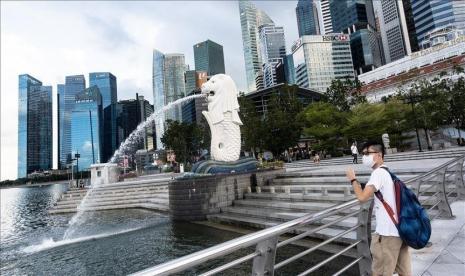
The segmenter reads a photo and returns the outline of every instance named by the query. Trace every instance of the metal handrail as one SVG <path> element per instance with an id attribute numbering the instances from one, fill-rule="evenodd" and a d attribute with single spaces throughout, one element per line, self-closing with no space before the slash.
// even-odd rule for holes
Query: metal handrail
<path id="1" fill-rule="evenodd" d="M 228 241 L 223 243 L 185 256 L 132 274 L 133 275 L 168 275 L 174 273 L 183 271 L 188 268 L 201 264 L 209 260 L 229 254 L 240 249 L 246 248 L 259 243 L 272 237 L 278 236 L 294 229 L 298 227 L 303 226 L 309 223 L 317 221 L 330 215 L 354 206 L 358 205 L 358 200 L 355 199 L 350 201 L 313 214 L 309 214 L 293 220 L 256 232 Z"/>
<path id="2" fill-rule="evenodd" d="M 263 256 L 277 248 L 321 230 L 350 217 L 357 214 L 361 214 L 362 210 L 356 211 L 332 221 L 314 229 L 306 231 L 287 240 L 277 243 L 277 237 L 283 234 L 313 222 L 315 222 L 344 210 L 358 205 L 362 207 L 359 203 L 358 198 L 353 200 L 337 205 L 331 207 L 325 210 L 312 214 L 305 215 L 299 218 L 253 233 L 234 239 L 212 247 L 196 252 L 174 260 L 137 272 L 131 275 L 168 275 L 174 273 L 183 271 L 213 259 L 227 255 L 238 250 L 252 246 L 257 244 L 257 250 L 252 253 L 202 274 L 203 275 L 212 275 L 247 261 L 254 259 L 255 266 L 255 258 Z M 360 231 L 361 227 L 365 227 L 370 224 L 371 216 L 366 216 L 362 220 L 360 215 L 358 223 L 354 226 L 321 243 L 278 264 L 274 265 L 274 257 L 271 269 L 277 269 L 293 261 L 350 232 L 355 230 Z M 425 174 L 415 177 L 404 182 L 406 184 L 414 183 L 419 181 L 418 192 L 421 184 L 421 180 L 430 178 L 445 168 L 442 185 L 438 189 L 445 190 L 445 185 L 447 169 L 450 165 L 465 160 L 465 154 L 447 162 Z M 351 249 L 357 246 L 368 243 L 367 236 L 361 239 L 359 238 L 353 243 L 349 245 L 327 259 L 312 267 L 300 275 L 305 275 L 315 270 Z M 334 274 L 339 275 L 355 264 L 360 262 L 367 257 L 359 252 L 358 258 Z M 276 238 L 273 248 L 267 247 L 268 249 L 264 251 L 259 249 L 259 245 L 265 241 Z M 462 187 L 465 186 L 463 179 L 463 167 L 460 171 L 461 175 Z M 442 202 L 441 198 L 432 208 Z M 445 204 L 449 205 L 446 198 Z"/>

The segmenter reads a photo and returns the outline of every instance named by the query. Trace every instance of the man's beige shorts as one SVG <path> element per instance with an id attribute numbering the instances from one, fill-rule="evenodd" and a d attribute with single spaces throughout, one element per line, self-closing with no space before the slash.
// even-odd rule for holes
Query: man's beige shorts
<path id="1" fill-rule="evenodd" d="M 395 271 L 401 276 L 410 276 L 412 275 L 410 255 L 409 252 L 408 247 L 399 237 L 389 236 L 381 236 L 373 233 L 370 247 L 373 259 L 372 266 L 373 276 L 392 276 Z"/>

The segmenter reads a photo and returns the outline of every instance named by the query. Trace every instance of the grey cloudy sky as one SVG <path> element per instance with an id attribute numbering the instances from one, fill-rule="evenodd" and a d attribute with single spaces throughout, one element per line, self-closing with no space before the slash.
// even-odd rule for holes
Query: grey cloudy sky
<path id="1" fill-rule="evenodd" d="M 187 63 L 194 69 L 193 47 L 195 43 L 210 39 L 222 45 L 224 50 L 226 73 L 232 76 L 242 91 L 246 86 L 238 1 L 197 1 L 123 2 L 119 1 L 85 2 L 7 2 L 1 1 L 1 179 L 15 179 L 17 174 L 17 136 L 18 74 L 27 73 L 42 81 L 46 85 L 52 85 L 55 95 L 57 83 L 64 83 L 65 75 L 84 74 L 88 82 L 88 72 L 110 71 L 117 77 L 118 100 L 134 98 L 136 92 L 143 95 L 151 102 L 153 98 L 151 85 L 152 63 L 152 50 L 157 49 L 166 53 L 185 53 Z M 297 1 L 254 1 L 255 5 L 266 12 L 277 25 L 284 26 L 288 49 L 298 37 L 295 10 Z M 56 141 L 54 141 L 54 159 L 56 156 Z M 54 96 L 54 108 L 56 108 L 56 96 Z"/>

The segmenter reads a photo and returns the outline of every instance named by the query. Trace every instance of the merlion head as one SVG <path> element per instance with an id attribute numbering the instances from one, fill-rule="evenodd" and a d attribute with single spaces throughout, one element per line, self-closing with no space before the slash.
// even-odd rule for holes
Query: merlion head
<path id="1" fill-rule="evenodd" d="M 201 90 L 203 94 L 207 94 L 208 107 L 208 111 L 214 123 L 218 123 L 224 120 L 226 112 L 231 112 L 232 121 L 240 125 L 243 125 L 238 115 L 239 107 L 237 98 L 238 94 L 238 91 L 234 82 L 230 76 L 223 74 L 218 74 L 211 77 L 207 82 L 202 85 Z"/>

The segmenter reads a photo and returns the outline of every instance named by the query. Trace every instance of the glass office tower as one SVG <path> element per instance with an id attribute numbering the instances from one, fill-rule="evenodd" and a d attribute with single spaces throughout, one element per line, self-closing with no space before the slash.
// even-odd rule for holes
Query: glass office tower
<path id="1" fill-rule="evenodd" d="M 257 82 L 263 82 L 262 73 L 262 60 L 259 47 L 259 36 L 258 27 L 265 24 L 275 24 L 263 11 L 257 9 L 250 1 L 242 0 L 239 3 L 239 8 L 241 25 L 243 45 L 244 56 L 246 72 L 247 86 L 248 93 L 257 89 Z"/>
<path id="2" fill-rule="evenodd" d="M 375 19 L 372 1 L 348 0 L 342 1 L 334 0 L 330 0 L 330 6 L 332 22 L 332 27 L 334 32 L 349 34 L 354 68 L 357 75 L 370 71 L 378 67 L 382 66 L 384 59 L 382 55 L 380 35 L 375 31 Z"/>
<path id="3" fill-rule="evenodd" d="M 223 51 L 223 46 L 210 40 L 206 40 L 206 41 L 198 43 L 193 46 L 194 51 L 195 71 L 207 71 L 208 76 L 212 76 L 216 74 L 225 74 L 224 56 Z"/>
<path id="4" fill-rule="evenodd" d="M 295 83 L 299 86 L 312 89 L 324 93 L 334 79 L 354 79 L 354 71 L 352 62 L 350 42 L 348 35 L 342 34 L 332 34 L 330 35 L 323 35 L 303 36 L 296 42 L 292 48 L 293 54 L 293 63 L 295 75 Z"/>
<path id="5" fill-rule="evenodd" d="M 66 76 L 65 81 L 64 94 L 62 98 L 61 102 L 59 106 L 59 114 L 61 114 L 58 123 L 59 121 L 60 158 L 59 161 L 62 168 L 70 164 L 71 154 L 71 113 L 74 108 L 75 100 L 76 95 L 84 90 L 86 85 L 85 81 L 85 77 L 82 75 L 74 75 L 72 76 Z"/>
<path id="6" fill-rule="evenodd" d="M 60 142 L 61 136 L 60 138 L 61 130 L 61 124 L 63 116 L 63 111 L 64 101 L 65 85 L 63 84 L 57 84 L 57 120 L 58 124 L 57 135 L 57 151 L 58 169 L 63 169 L 65 164 L 62 164 L 61 159 L 60 161 L 61 153 L 61 140 Z"/>
<path id="7" fill-rule="evenodd" d="M 27 74 L 19 75 L 18 124 L 18 177 L 26 177 L 28 173 L 38 170 L 47 170 L 52 168 L 53 155 L 52 106 L 52 86 L 43 86 L 40 81 Z"/>
<path id="8" fill-rule="evenodd" d="M 73 159 L 78 152 L 80 155 L 77 171 L 81 171 L 89 169 L 91 164 L 100 163 L 102 155 L 102 143 L 102 97 L 97 86 L 94 85 L 77 94 L 75 98 L 75 105 L 71 115 L 71 145 Z"/>
<path id="9" fill-rule="evenodd" d="M 284 31 L 283 27 L 276 26 L 272 24 L 266 24 L 259 27 L 259 35 L 260 49 L 263 63 L 262 67 L 263 81 L 263 87 L 266 88 L 278 84 L 277 77 L 276 67 L 279 63 L 283 63 L 284 58 L 286 54 L 285 40 Z"/>
<path id="10" fill-rule="evenodd" d="M 411 6 L 414 19 L 417 38 L 420 45 L 428 33 L 442 27 L 453 26 L 459 29 L 465 29 L 465 1 L 447 0 L 411 0 Z"/>
<path id="11" fill-rule="evenodd" d="M 97 72 L 89 74 L 89 86 L 98 86 L 102 99 L 103 120 L 102 123 L 103 130 L 102 153 L 102 161 L 105 162 L 111 157 L 119 145 L 117 145 L 117 129 L 116 120 L 117 116 L 116 112 L 117 96 L 117 88 L 116 77 L 112 74 L 108 72 Z"/>
<path id="12" fill-rule="evenodd" d="M 316 35 L 320 33 L 320 30 L 318 16 L 318 12 L 315 5 L 313 0 L 299 0 L 296 9 L 296 13 L 298 28 L 299 37 L 306 35 Z"/>
<path id="13" fill-rule="evenodd" d="M 167 104 L 186 96 L 186 91 L 185 72 L 187 71 L 187 67 L 185 63 L 185 58 L 183 54 L 164 54 L 158 50 L 154 50 L 153 53 L 152 74 L 154 102 L 154 112 L 157 113 Z M 164 124 L 166 119 L 182 121 L 182 110 L 181 106 L 178 106 L 161 115 L 155 120 L 156 136 L 156 149 L 163 149 L 163 146 L 160 140 L 164 132 Z"/>

